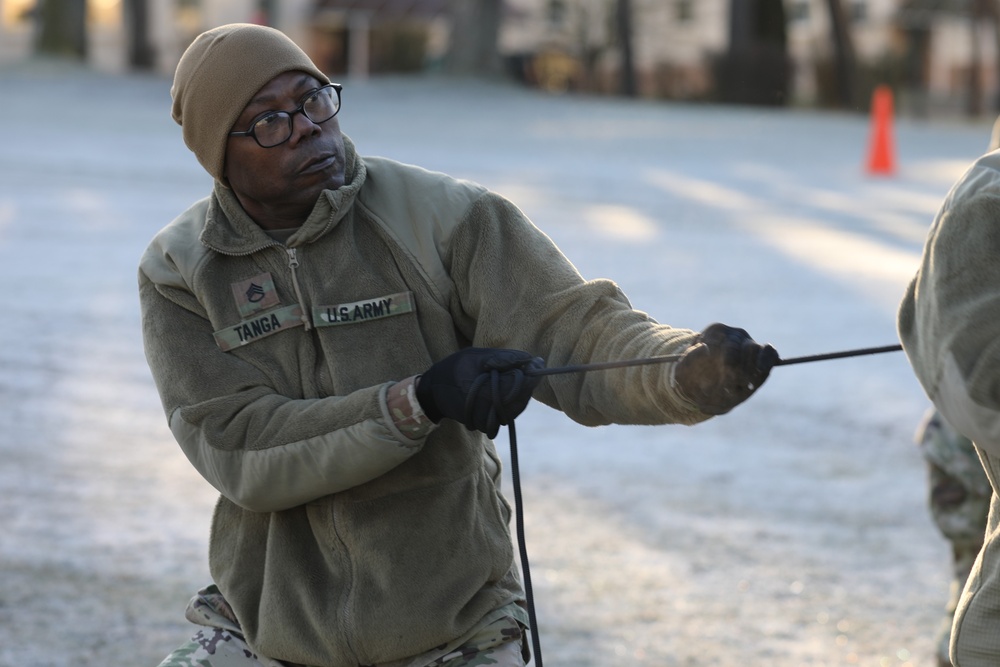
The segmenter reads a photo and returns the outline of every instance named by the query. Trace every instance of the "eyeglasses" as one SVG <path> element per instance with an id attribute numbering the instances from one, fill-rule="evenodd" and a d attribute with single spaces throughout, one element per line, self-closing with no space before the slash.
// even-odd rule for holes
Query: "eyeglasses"
<path id="1" fill-rule="evenodd" d="M 333 118 L 340 111 L 342 84 L 332 83 L 310 91 L 304 98 L 297 108 L 291 111 L 268 111 L 255 118 L 248 131 L 231 131 L 228 136 L 252 136 L 262 148 L 275 147 L 289 140 L 293 131 L 293 117 L 300 112 L 313 123 L 320 124 Z"/>

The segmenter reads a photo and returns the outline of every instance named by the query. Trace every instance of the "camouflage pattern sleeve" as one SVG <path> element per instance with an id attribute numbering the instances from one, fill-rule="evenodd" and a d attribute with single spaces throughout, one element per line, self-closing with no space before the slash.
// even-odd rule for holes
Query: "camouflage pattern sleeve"
<path id="1" fill-rule="evenodd" d="M 407 437 L 414 440 L 418 440 L 427 436 L 436 425 L 426 415 L 417 400 L 415 391 L 417 376 L 413 376 L 390 386 L 386 395 L 387 408 L 396 428 Z"/>

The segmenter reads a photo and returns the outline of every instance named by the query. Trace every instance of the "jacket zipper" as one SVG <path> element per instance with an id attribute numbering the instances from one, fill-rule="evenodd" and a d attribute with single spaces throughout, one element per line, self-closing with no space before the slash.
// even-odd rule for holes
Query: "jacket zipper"
<path id="1" fill-rule="evenodd" d="M 302 312 L 301 320 L 303 321 L 305 332 L 312 329 L 311 321 L 300 288 L 297 276 L 297 269 L 299 265 L 296 248 L 285 248 L 289 258 L 289 264 L 294 291 Z"/>
<path id="2" fill-rule="evenodd" d="M 289 259 L 288 265 L 291 273 L 294 292 L 303 311 L 302 320 L 307 331 L 313 328 L 305 306 L 297 276 L 297 270 L 300 264 L 298 260 L 296 248 L 285 248 Z M 348 648 L 356 658 L 357 652 L 351 641 L 351 625 L 352 617 L 350 600 L 352 583 L 349 579 L 347 585 L 347 594 L 343 602 L 342 613 L 344 629 L 343 638 Z M 331 501 L 331 520 L 334 534 L 344 549 L 344 558 L 351 560 L 337 527 L 336 512 L 336 499 Z"/>

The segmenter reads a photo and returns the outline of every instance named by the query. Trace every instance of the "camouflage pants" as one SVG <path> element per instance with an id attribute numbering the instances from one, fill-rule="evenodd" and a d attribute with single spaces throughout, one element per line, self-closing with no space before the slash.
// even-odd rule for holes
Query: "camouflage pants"
<path id="1" fill-rule="evenodd" d="M 257 655 L 245 641 L 235 616 L 217 588 L 213 585 L 202 590 L 191 600 L 186 611 L 187 620 L 202 626 L 189 641 L 175 650 L 160 663 L 159 667 L 306 667 Z M 526 661 L 522 656 L 522 632 L 519 625 L 511 618 L 488 626 L 469 640 L 445 654 L 423 660 L 419 658 L 397 662 L 385 667 L 524 667 Z"/>
<path id="2" fill-rule="evenodd" d="M 950 667 L 949 649 L 953 619 L 961 592 L 984 541 L 989 506 L 992 489 L 972 442 L 958 433 L 935 411 L 931 409 L 918 431 L 916 438 L 927 463 L 930 513 L 937 527 L 950 544 L 952 552 L 952 574 L 951 593 L 936 638 L 937 667 Z"/>

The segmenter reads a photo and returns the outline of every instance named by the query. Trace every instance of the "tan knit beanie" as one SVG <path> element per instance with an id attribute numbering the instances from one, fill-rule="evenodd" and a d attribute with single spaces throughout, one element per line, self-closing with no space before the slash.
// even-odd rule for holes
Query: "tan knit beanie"
<path id="1" fill-rule="evenodd" d="M 182 127 L 184 141 L 207 171 L 217 180 L 222 180 L 228 134 L 239 116 L 256 93 L 276 76 L 289 71 L 303 71 L 315 77 L 323 84 L 329 83 L 329 79 L 294 42 L 283 33 L 273 28 L 252 24 L 237 23 L 218 27 L 200 34 L 183 54 L 177 66 L 171 91 L 173 119 Z"/>

